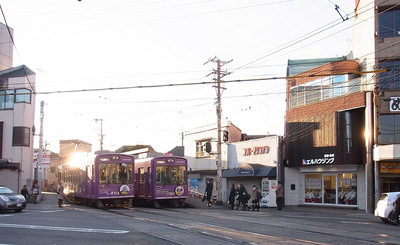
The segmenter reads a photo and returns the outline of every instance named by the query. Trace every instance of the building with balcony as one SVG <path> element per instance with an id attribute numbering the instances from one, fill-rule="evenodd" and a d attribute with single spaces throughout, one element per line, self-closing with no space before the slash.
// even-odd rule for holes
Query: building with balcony
<path id="1" fill-rule="evenodd" d="M 344 57 L 337 58 L 289 60 L 288 65 L 287 94 L 287 104 L 285 124 L 285 193 L 286 205 L 293 205 L 305 204 L 312 205 L 349 206 L 357 207 L 362 209 L 366 209 L 365 192 L 365 141 L 364 137 L 366 101 L 363 82 L 358 74 L 359 66 L 358 62 L 348 60 Z"/>
<path id="2" fill-rule="evenodd" d="M 297 76 L 287 79 L 287 93 L 285 163 L 285 192 L 286 204 L 300 204 L 346 206 L 354 206 L 371 213 L 382 192 L 400 190 L 400 59 L 400 3 L 395 0 L 369 0 L 363 1 L 355 0 L 354 32 L 347 56 L 333 59 L 297 60 L 288 61 L 288 76 Z"/>
<path id="3" fill-rule="evenodd" d="M 12 67 L 13 53 L 13 43 L 9 33 L 13 34 L 13 30 L 0 23 L 0 122 L 0 185 L 5 185 L 18 192 L 24 184 L 31 185 L 33 176 L 33 144 L 35 129 L 34 125 L 35 111 L 35 93 L 36 77 L 35 73 L 25 66 Z"/>

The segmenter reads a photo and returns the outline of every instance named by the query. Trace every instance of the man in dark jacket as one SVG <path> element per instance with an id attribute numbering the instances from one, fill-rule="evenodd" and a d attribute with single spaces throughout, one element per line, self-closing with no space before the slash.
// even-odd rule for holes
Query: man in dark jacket
<path id="1" fill-rule="evenodd" d="M 208 202 L 207 207 L 210 207 L 212 204 L 211 199 L 213 187 L 213 185 L 211 181 L 212 180 L 207 180 L 206 190 L 207 200 Z"/>

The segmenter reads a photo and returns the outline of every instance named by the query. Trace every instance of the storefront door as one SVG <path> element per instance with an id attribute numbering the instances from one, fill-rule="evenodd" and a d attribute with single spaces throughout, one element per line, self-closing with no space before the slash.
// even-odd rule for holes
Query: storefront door
<path id="1" fill-rule="evenodd" d="M 336 204 L 336 175 L 324 175 L 323 178 L 323 191 L 324 189 L 323 198 L 323 203 Z"/>

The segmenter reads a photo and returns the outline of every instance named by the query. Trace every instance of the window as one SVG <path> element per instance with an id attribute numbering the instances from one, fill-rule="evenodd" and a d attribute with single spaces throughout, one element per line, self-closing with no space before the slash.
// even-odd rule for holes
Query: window
<path id="1" fill-rule="evenodd" d="M 301 85 L 291 87 L 290 90 L 290 99 L 289 97 L 290 108 L 324 100 L 340 96 L 347 95 L 345 94 L 361 91 L 361 78 L 355 78 L 349 80 L 349 75 L 340 75 L 336 76 L 330 76 L 319 78 Z"/>
<path id="2" fill-rule="evenodd" d="M 381 144 L 389 144 L 400 143 L 400 114 L 395 114 L 393 115 L 380 115 L 379 118 L 379 130 L 378 143 Z"/>
<path id="3" fill-rule="evenodd" d="M 31 103 L 31 91 L 28 89 L 16 89 L 15 92 L 15 103 Z"/>
<path id="4" fill-rule="evenodd" d="M 352 174 L 348 173 L 350 174 L 338 174 L 338 204 L 353 205 L 357 205 L 357 174 Z"/>
<path id="5" fill-rule="evenodd" d="M 322 203 L 322 174 L 306 174 L 305 177 L 305 202 L 308 203 Z"/>
<path id="6" fill-rule="evenodd" d="M 128 183 L 132 181 L 132 166 L 131 164 L 119 163 L 120 164 L 112 163 L 105 163 L 99 165 L 99 180 L 100 184 L 124 184 Z"/>
<path id="7" fill-rule="evenodd" d="M 186 170 L 185 166 L 157 166 L 156 169 L 156 182 L 157 184 L 168 185 L 182 185 L 186 184 Z"/>
<path id="8" fill-rule="evenodd" d="M 387 90 L 400 89 L 400 60 L 391 60 L 389 61 L 379 62 L 379 68 L 381 69 L 385 69 L 388 71 L 379 74 L 379 88 L 382 90 Z"/>
<path id="9" fill-rule="evenodd" d="M 139 182 L 142 183 L 145 181 L 145 177 L 144 168 L 139 168 L 138 170 L 138 174 Z"/>
<path id="10" fill-rule="evenodd" d="M 201 141 L 197 141 L 196 144 L 196 156 L 197 158 L 204 157 L 209 157 L 210 155 L 206 150 L 206 146 L 207 142 L 211 147 L 210 140 L 203 140 Z"/>
<path id="11" fill-rule="evenodd" d="M 13 140 L 12 145 L 15 146 L 29 146 L 30 144 L 30 128 L 24 127 L 14 127 L 13 130 Z"/>
<path id="12" fill-rule="evenodd" d="M 400 27 L 400 9 L 381 9 L 379 10 L 378 21 L 379 24 L 378 29 L 378 36 L 382 38 L 387 37 L 392 37 L 397 36 L 399 35 Z"/>
<path id="13" fill-rule="evenodd" d="M 351 205 L 357 205 L 357 174 L 353 173 L 345 173 L 341 174 L 305 174 L 305 203 L 321 203 L 328 204 Z"/>
<path id="14" fill-rule="evenodd" d="M 14 90 L 2 90 L 4 91 L 0 91 L 0 110 L 4 110 L 13 109 L 14 105 Z"/>

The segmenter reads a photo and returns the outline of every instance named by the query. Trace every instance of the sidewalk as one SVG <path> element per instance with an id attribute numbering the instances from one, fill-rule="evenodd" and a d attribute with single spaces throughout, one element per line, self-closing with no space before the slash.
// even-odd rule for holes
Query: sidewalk
<path id="1" fill-rule="evenodd" d="M 58 203 L 57 194 L 52 192 L 43 192 L 42 191 L 40 200 L 37 205 L 31 202 L 27 203 L 27 209 L 41 209 L 48 208 L 51 206 L 55 208 L 58 208 Z M 66 204 L 70 204 L 64 197 L 63 205 Z"/>
<path id="2" fill-rule="evenodd" d="M 261 207 L 259 212 L 262 213 L 268 212 L 271 213 L 295 213 L 293 212 L 300 213 L 321 213 L 335 215 L 335 214 L 340 215 L 349 215 L 347 214 L 363 216 L 373 219 L 377 218 L 372 214 L 368 214 L 363 210 L 358 209 L 353 207 L 341 207 L 335 206 L 333 207 L 319 206 L 304 205 L 300 206 L 294 205 L 292 206 L 286 206 L 280 211 L 275 207 Z M 217 205 L 214 201 L 211 207 L 207 207 L 207 201 L 202 202 L 202 197 L 190 196 L 186 200 L 187 206 L 198 209 L 225 209 L 234 212 L 250 212 L 248 211 L 243 211 L 231 210 L 229 205 L 224 204 L 222 205 Z"/>

